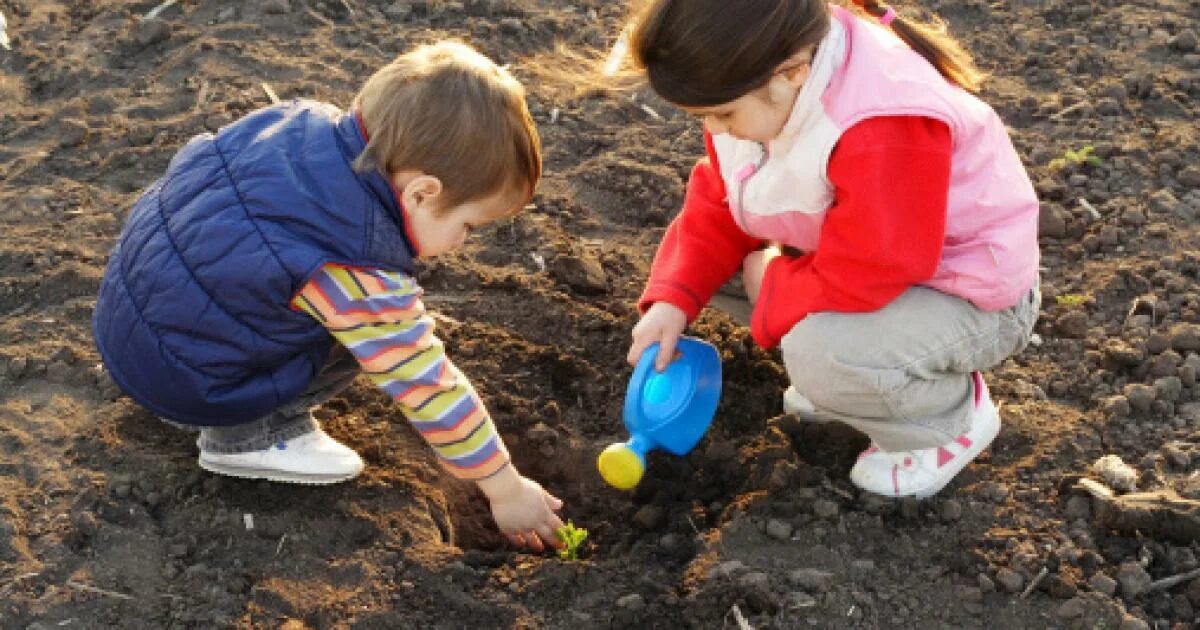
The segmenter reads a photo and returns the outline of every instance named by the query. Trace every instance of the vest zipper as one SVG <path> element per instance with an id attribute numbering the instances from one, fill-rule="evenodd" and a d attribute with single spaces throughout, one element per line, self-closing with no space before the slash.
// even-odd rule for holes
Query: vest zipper
<path id="1" fill-rule="evenodd" d="M 745 216 L 745 204 L 744 202 L 745 192 L 749 182 L 761 169 L 769 157 L 769 152 L 766 145 L 760 144 L 762 151 L 762 155 L 759 161 L 755 164 L 744 167 L 737 175 L 739 183 L 738 206 L 738 212 L 741 224 L 745 230 L 748 225 Z"/>

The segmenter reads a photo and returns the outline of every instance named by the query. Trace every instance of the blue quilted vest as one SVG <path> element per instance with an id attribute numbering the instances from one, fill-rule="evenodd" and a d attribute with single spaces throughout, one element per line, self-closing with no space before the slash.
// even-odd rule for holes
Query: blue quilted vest
<path id="1" fill-rule="evenodd" d="M 331 262 L 411 273 L 415 249 L 405 233 L 402 209 L 387 179 L 378 172 L 356 173 L 350 165 L 366 146 L 356 115 L 313 101 L 296 101 L 256 111 L 217 132 L 195 137 L 173 158 L 164 176 L 148 188 L 135 205 L 108 262 L 93 319 L 93 335 L 106 366 L 120 388 L 153 413 L 182 424 L 225 427 L 258 418 L 297 398 L 323 366 L 334 340 L 313 317 L 289 308 L 290 300 L 323 265 Z"/>

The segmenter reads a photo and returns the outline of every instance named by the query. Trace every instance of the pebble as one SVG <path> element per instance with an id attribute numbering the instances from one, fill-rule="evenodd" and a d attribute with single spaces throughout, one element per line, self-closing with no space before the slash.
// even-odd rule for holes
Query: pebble
<path id="1" fill-rule="evenodd" d="M 1181 379 L 1177 376 L 1169 376 L 1156 379 L 1154 383 L 1154 388 L 1158 400 L 1170 402 L 1178 401 L 1182 392 L 1183 385 Z"/>
<path id="2" fill-rule="evenodd" d="M 1068 520 L 1087 519 L 1091 517 L 1091 500 L 1086 497 L 1077 495 L 1070 498 L 1067 503 L 1065 512 Z"/>
<path id="3" fill-rule="evenodd" d="M 791 610 L 801 610 L 816 607 L 818 603 L 814 597 L 806 593 L 797 591 L 789 594 L 787 598 L 787 608 Z"/>
<path id="4" fill-rule="evenodd" d="M 1067 338 L 1081 339 L 1086 337 L 1089 327 L 1087 314 L 1080 310 L 1072 310 L 1059 317 L 1056 321 L 1055 326 L 1060 335 Z"/>
<path id="5" fill-rule="evenodd" d="M 743 573 L 737 580 L 737 583 L 743 587 L 758 590 L 770 590 L 770 579 L 768 574 L 764 572 L 756 572 Z"/>
<path id="6" fill-rule="evenodd" d="M 138 21 L 134 28 L 133 35 L 134 42 L 141 47 L 147 47 L 168 40 L 171 36 L 172 32 L 171 25 L 163 19 L 157 17 L 147 20 L 142 20 Z"/>
<path id="7" fill-rule="evenodd" d="M 774 539 L 782 541 L 790 540 L 793 530 L 792 524 L 784 520 L 772 518 L 767 522 L 765 531 L 768 536 Z"/>
<path id="8" fill-rule="evenodd" d="M 1146 592 L 1152 583 L 1152 578 L 1139 563 L 1132 561 L 1123 562 L 1118 568 L 1115 579 L 1120 586 L 1122 593 L 1126 599 L 1133 599 Z"/>
<path id="9" fill-rule="evenodd" d="M 1092 471 L 1099 476 L 1107 485 L 1115 490 L 1123 492 L 1130 492 L 1136 488 L 1137 478 L 1137 472 L 1123 461 L 1119 456 L 1111 454 L 1099 458 L 1092 466 Z"/>
<path id="10" fill-rule="evenodd" d="M 996 574 L 996 580 L 1006 593 L 1016 593 L 1020 592 L 1024 584 L 1024 578 L 1018 573 L 1008 568 L 1000 568 Z"/>
<path id="11" fill-rule="evenodd" d="M 1163 445 L 1162 451 L 1163 459 L 1176 469 L 1185 470 L 1191 467 L 1191 456 L 1176 443 Z"/>
<path id="12" fill-rule="evenodd" d="M 633 522 L 644 530 L 653 530 L 662 526 L 666 519 L 664 510 L 658 506 L 653 504 L 647 504 L 638 510 L 633 517 Z"/>
<path id="13" fill-rule="evenodd" d="M 981 593 L 986 594 L 996 592 L 996 584 L 989 576 L 984 573 L 980 573 L 977 578 L 978 586 Z"/>
<path id="14" fill-rule="evenodd" d="M 1102 346 L 1101 351 L 1105 357 L 1121 366 L 1132 367 L 1136 367 L 1140 365 L 1144 359 L 1144 352 L 1132 346 L 1123 340 L 1119 339 L 1107 339 Z"/>
<path id="15" fill-rule="evenodd" d="M 1200 578 L 1196 578 L 1189 583 L 1184 593 L 1195 607 L 1200 607 Z"/>
<path id="16" fill-rule="evenodd" d="M 813 568 L 802 568 L 793 570 L 788 574 L 788 578 L 792 584 L 811 592 L 824 592 L 828 591 L 832 584 L 835 577 L 833 573 Z"/>
<path id="17" fill-rule="evenodd" d="M 1062 603 L 1055 611 L 1055 617 L 1063 621 L 1067 621 L 1081 617 L 1087 612 L 1087 602 L 1077 596 Z"/>
<path id="18" fill-rule="evenodd" d="M 1067 599 L 1072 598 L 1078 595 L 1078 590 L 1074 585 L 1067 581 L 1059 574 L 1055 573 L 1051 573 L 1045 577 L 1039 585 L 1040 590 L 1057 599 Z"/>
<path id="19" fill-rule="evenodd" d="M 819 517 L 825 519 L 833 519 L 839 515 L 840 509 L 837 503 L 826 499 L 819 499 L 813 503 L 813 512 Z"/>
<path id="20" fill-rule="evenodd" d="M 1143 414 L 1149 413 L 1157 396 L 1156 388 L 1140 383 L 1126 385 L 1123 392 L 1133 410 Z"/>
<path id="21" fill-rule="evenodd" d="M 1115 594 L 1118 584 L 1114 579 L 1102 573 L 1096 573 L 1088 582 L 1089 586 L 1098 592 L 1111 597 Z"/>
<path id="22" fill-rule="evenodd" d="M 617 607 L 622 609 L 634 611 L 639 611 L 645 608 L 645 601 L 642 595 L 634 593 L 622 596 L 616 600 Z"/>
<path id="23" fill-rule="evenodd" d="M 747 569 L 746 565 L 740 561 L 736 560 L 732 560 L 718 563 L 710 573 L 710 577 L 717 577 L 728 578 L 744 571 Z"/>
<path id="24" fill-rule="evenodd" d="M 944 522 L 954 522 L 960 520 L 963 513 L 963 509 L 961 505 L 957 500 L 949 499 L 942 503 L 941 510 L 941 517 Z"/>
<path id="25" fill-rule="evenodd" d="M 9 376 L 15 380 L 20 378 L 25 375 L 29 364 L 28 358 L 24 356 L 19 356 L 14 358 L 9 362 L 8 371 Z"/>
<path id="26" fill-rule="evenodd" d="M 1183 323 L 1174 325 L 1168 334 L 1170 338 L 1172 347 L 1179 352 L 1184 353 L 1191 351 L 1200 351 L 1200 325 L 1189 323 Z"/>

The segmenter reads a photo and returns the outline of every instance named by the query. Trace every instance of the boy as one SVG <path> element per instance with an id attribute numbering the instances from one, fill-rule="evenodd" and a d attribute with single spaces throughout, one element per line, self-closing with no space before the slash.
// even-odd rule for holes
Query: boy
<path id="1" fill-rule="evenodd" d="M 395 401 L 453 475 L 476 481 L 490 502 L 498 527 L 512 542 L 541 550 L 545 542 L 556 546 L 561 502 L 516 470 L 482 403 L 469 383 L 445 356 L 412 275 L 415 258 L 444 254 L 462 245 L 471 228 L 517 213 L 531 197 L 541 173 L 540 143 L 517 80 L 467 45 L 443 42 L 414 49 L 370 77 L 347 113 L 315 101 L 296 101 L 258 110 L 214 134 L 198 135 L 176 154 L 165 173 L 138 200 L 107 265 L 94 316 L 94 335 L 105 365 L 124 392 L 171 424 L 198 429 L 199 466 L 223 475 L 322 485 L 354 478 L 364 466 L 357 453 L 324 433 L 308 410 L 344 389 L 361 369 Z"/>

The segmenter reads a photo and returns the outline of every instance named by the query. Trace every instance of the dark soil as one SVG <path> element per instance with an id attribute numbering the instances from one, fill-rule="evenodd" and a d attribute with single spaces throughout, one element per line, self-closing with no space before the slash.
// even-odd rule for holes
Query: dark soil
<path id="1" fill-rule="evenodd" d="M 845 478 L 863 437 L 838 427 L 800 425 L 779 408 L 785 378 L 778 355 L 753 347 L 748 330 L 720 311 L 708 310 L 690 331 L 720 347 L 727 381 L 711 432 L 689 457 L 652 456 L 646 481 L 632 494 L 607 489 L 594 469 L 594 455 L 623 434 L 620 411 L 629 369 L 624 360 L 638 294 L 662 229 L 677 210 L 686 176 L 702 148 L 698 123 L 647 94 L 566 98 L 534 80 L 531 66 L 554 55 L 556 44 L 605 48 L 619 28 L 624 4 L 597 0 L 344 0 L 182 1 L 143 22 L 154 1 L 0 0 L 14 46 L 0 53 L 0 628 L 735 628 L 740 614 L 752 628 L 1194 627 L 1200 605 L 1200 580 L 1157 589 L 1150 581 L 1196 570 L 1198 545 L 1153 526 L 1108 530 L 1073 484 L 1101 455 L 1117 454 L 1138 471 L 1138 491 L 1173 489 L 1185 499 L 1200 499 L 1199 295 L 1200 65 L 1196 0 L 929 2 L 992 75 L 983 95 L 1004 117 L 1043 199 L 1044 306 L 1034 346 L 987 375 L 1006 424 L 993 447 L 934 500 L 893 501 L 860 494 Z M 567 501 L 563 514 L 592 533 L 579 563 L 513 550 L 498 536 L 480 494 L 442 472 L 414 431 L 365 380 L 317 412 L 329 431 L 364 454 L 368 470 L 352 483 L 319 489 L 236 480 L 200 472 L 193 443 L 119 395 L 98 364 L 88 325 L 104 261 L 128 208 L 186 139 L 269 103 L 267 85 L 281 98 L 310 97 L 346 105 L 365 76 L 409 45 L 447 35 L 467 39 L 526 79 L 546 147 L 547 175 L 531 210 L 476 237 L 464 253 L 427 265 L 420 275 L 452 356 L 480 389 L 521 469 Z M 1054 162 L 1089 145 L 1096 160 Z"/>

